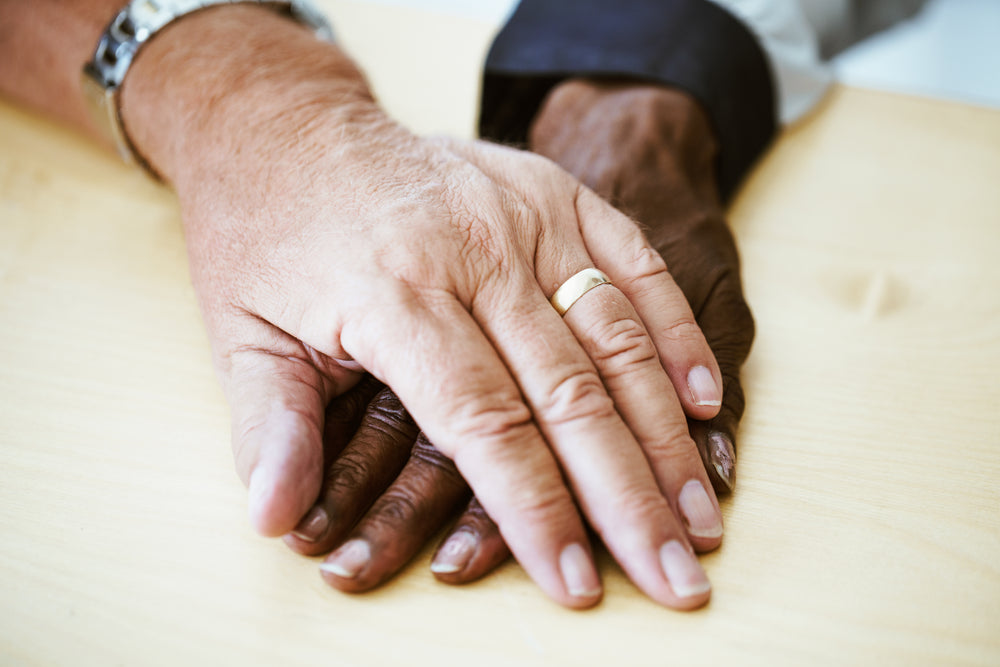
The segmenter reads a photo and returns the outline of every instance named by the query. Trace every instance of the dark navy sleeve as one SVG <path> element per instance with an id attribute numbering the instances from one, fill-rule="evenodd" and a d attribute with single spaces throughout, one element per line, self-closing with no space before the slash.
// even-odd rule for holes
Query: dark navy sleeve
<path id="1" fill-rule="evenodd" d="M 771 71 L 766 55 L 750 31 L 734 15 L 706 0 L 523 0 L 494 40 L 486 61 L 480 113 L 480 135 L 485 138 L 515 145 L 525 144 L 529 125 L 548 92 L 561 80 L 571 77 L 626 77 L 669 85 L 687 91 L 704 107 L 719 141 L 718 175 L 720 192 L 727 200 L 774 135 L 776 127 L 776 103 Z"/>

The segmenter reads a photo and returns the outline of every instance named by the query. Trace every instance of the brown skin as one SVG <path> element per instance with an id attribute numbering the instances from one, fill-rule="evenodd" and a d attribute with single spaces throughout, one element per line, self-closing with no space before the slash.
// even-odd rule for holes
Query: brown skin
<path id="1" fill-rule="evenodd" d="M 715 186 L 716 142 L 704 112 L 688 94 L 666 87 L 634 83 L 570 80 L 556 87 L 542 106 L 529 135 L 530 149 L 553 160 L 626 213 L 641 222 L 652 245 L 660 253 L 689 302 L 722 370 L 725 386 L 722 410 L 710 421 L 689 420 L 689 428 L 717 493 L 731 492 L 735 479 L 733 441 L 745 404 L 739 373 L 754 338 L 754 323 L 742 293 L 738 253 Z M 368 407 L 367 423 L 379 431 L 358 430 L 347 458 L 333 459 L 317 507 L 323 507 L 329 521 L 300 526 L 300 534 L 285 537 L 290 547 L 307 555 L 323 554 L 348 538 L 365 538 L 372 547 L 372 561 L 352 579 L 325 573 L 328 583 L 344 591 L 359 592 L 375 587 L 396 573 L 463 504 L 470 494 L 451 461 L 436 451 L 417 429 L 387 388 Z M 434 573 L 446 583 L 466 583 L 491 572 L 510 555 L 496 527 L 473 497 L 448 536 L 464 531 L 474 536 L 477 544 L 466 564 L 456 571 Z M 330 409 L 357 419 L 361 403 L 338 401 Z M 700 551 L 716 546 L 691 540 Z"/>

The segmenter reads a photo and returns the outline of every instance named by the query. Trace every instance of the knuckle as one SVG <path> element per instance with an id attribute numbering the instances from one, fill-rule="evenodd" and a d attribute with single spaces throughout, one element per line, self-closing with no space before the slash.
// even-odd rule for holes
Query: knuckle
<path id="1" fill-rule="evenodd" d="M 659 276 L 668 272 L 668 267 L 662 255 L 646 242 L 637 227 L 635 234 L 635 243 L 629 258 L 635 276 L 640 279 Z"/>
<path id="2" fill-rule="evenodd" d="M 687 315 L 672 322 L 663 329 L 661 333 L 664 337 L 673 342 L 681 344 L 696 343 L 705 340 L 702 331 L 692 316 Z"/>
<path id="3" fill-rule="evenodd" d="M 383 489 L 398 475 L 404 466 L 409 453 L 409 448 L 397 446 L 389 446 L 384 442 L 370 439 L 371 431 L 363 435 L 356 436 L 354 441 L 330 466 L 327 477 L 327 487 L 347 496 L 354 494 L 365 494 L 372 497 Z"/>
<path id="4" fill-rule="evenodd" d="M 355 438 L 356 445 L 352 454 L 370 461 L 374 464 L 379 462 L 385 458 L 398 458 L 399 452 L 407 452 L 412 448 L 417 432 L 417 427 L 410 421 L 402 422 L 391 416 L 386 416 L 377 412 L 370 412 L 366 416 Z"/>
<path id="5" fill-rule="evenodd" d="M 467 396 L 457 402 L 460 407 L 452 412 L 450 421 L 454 433 L 460 441 L 467 439 L 494 441 L 507 441 L 522 434 L 534 425 L 531 412 L 521 399 L 512 392 L 505 396 L 506 392 L 490 393 L 485 392 L 479 395 Z"/>
<path id="6" fill-rule="evenodd" d="M 405 415 L 406 411 L 401 401 L 392 390 L 388 388 L 384 388 L 372 399 L 370 403 L 373 409 L 377 409 L 387 413 Z"/>
<path id="7" fill-rule="evenodd" d="M 369 463 L 356 456 L 350 454 L 339 457 L 330 469 L 326 485 L 332 489 L 338 489 L 342 491 L 362 491 L 372 485 Z"/>
<path id="8" fill-rule="evenodd" d="M 576 510 L 565 489 L 562 485 L 547 484 L 526 484 L 513 495 L 512 508 L 520 519 L 528 525 L 539 526 L 559 524 L 574 514 Z"/>
<path id="9" fill-rule="evenodd" d="M 654 344 L 641 323 L 629 317 L 624 317 L 596 325 L 592 332 L 590 356 L 606 378 L 616 376 L 658 360 L 657 352 Z"/>
<path id="10" fill-rule="evenodd" d="M 573 373 L 561 379 L 549 393 L 546 400 L 539 408 L 540 419 L 552 424 L 566 423 L 586 418 L 610 417 L 616 413 L 613 403 L 595 369 L 588 369 Z"/>
<path id="11" fill-rule="evenodd" d="M 637 238 L 633 248 L 625 257 L 625 261 L 630 268 L 629 274 L 619 281 L 621 288 L 629 293 L 641 295 L 653 289 L 661 289 L 665 279 L 671 283 L 674 281 L 666 262 L 660 253 L 646 243 L 644 239 Z M 637 237 L 641 237 L 640 232 L 636 230 Z"/>
<path id="12" fill-rule="evenodd" d="M 402 403 L 391 390 L 387 389 L 382 392 L 369 404 L 363 427 L 375 434 L 381 434 L 393 442 L 410 444 L 417 437 L 417 427 Z"/>
<path id="13" fill-rule="evenodd" d="M 421 503 L 419 499 L 412 491 L 397 488 L 388 490 L 382 495 L 374 507 L 369 517 L 372 523 L 386 527 L 408 525 L 419 517 L 421 513 L 420 509 Z"/>
<path id="14" fill-rule="evenodd" d="M 443 454 L 435 447 L 421 434 L 411 454 L 411 462 L 427 471 L 432 471 L 438 477 L 443 477 L 445 481 L 453 485 L 458 485 L 464 488 L 466 484 L 457 469 L 453 461 Z"/>

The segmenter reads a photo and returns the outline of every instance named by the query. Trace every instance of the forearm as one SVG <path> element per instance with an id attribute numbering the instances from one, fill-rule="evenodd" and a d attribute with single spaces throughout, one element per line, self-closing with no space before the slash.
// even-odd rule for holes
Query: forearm
<path id="1" fill-rule="evenodd" d="M 337 121 L 345 123 L 376 110 L 363 76 L 337 46 L 317 40 L 307 28 L 266 9 L 249 5 L 220 6 L 192 14 L 167 27 L 142 50 L 126 80 L 122 95 L 123 119 L 133 141 L 167 180 L 174 182 L 186 176 L 196 177 L 205 168 L 215 168 L 219 161 L 252 154 L 263 134 L 272 142 L 289 142 L 319 115 L 342 112 Z"/>
<path id="2" fill-rule="evenodd" d="M 267 132 L 270 142 L 289 140 L 318 114 L 341 113 L 345 122 L 374 112 L 374 104 L 362 75 L 337 46 L 316 40 L 308 29 L 268 9 L 244 4 L 206 9 L 182 17 L 165 27 L 140 49 L 123 83 L 120 99 L 123 126 L 139 152 L 166 180 L 177 185 L 178 179 L 204 177 L 204 170 L 255 148 L 253 140 Z M 13 100 L 38 109 L 92 135 L 102 136 L 90 117 L 80 85 L 81 66 L 91 58 L 100 35 L 125 0 L 86 0 L 79 2 L 2 0 L 0 90 Z"/>
<path id="3" fill-rule="evenodd" d="M 109 21 L 120 8 L 122 0 L 0 0 L 0 94 L 19 103 L 39 110 L 93 136 L 100 136 L 96 126 L 90 119 L 80 87 L 80 74 L 83 64 L 92 56 L 99 36 Z"/>

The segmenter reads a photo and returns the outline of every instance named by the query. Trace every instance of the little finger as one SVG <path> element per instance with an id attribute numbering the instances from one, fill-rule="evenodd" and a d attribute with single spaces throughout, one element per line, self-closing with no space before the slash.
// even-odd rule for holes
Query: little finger
<path id="1" fill-rule="evenodd" d="M 588 189 L 582 188 L 577 200 L 577 211 L 584 240 L 596 266 L 603 270 L 634 306 L 655 344 L 661 363 L 670 377 L 686 414 L 695 419 L 709 419 L 717 414 L 722 400 L 722 379 L 715 357 L 695 319 L 687 300 L 673 279 L 663 258 L 649 243 L 638 226 Z"/>

